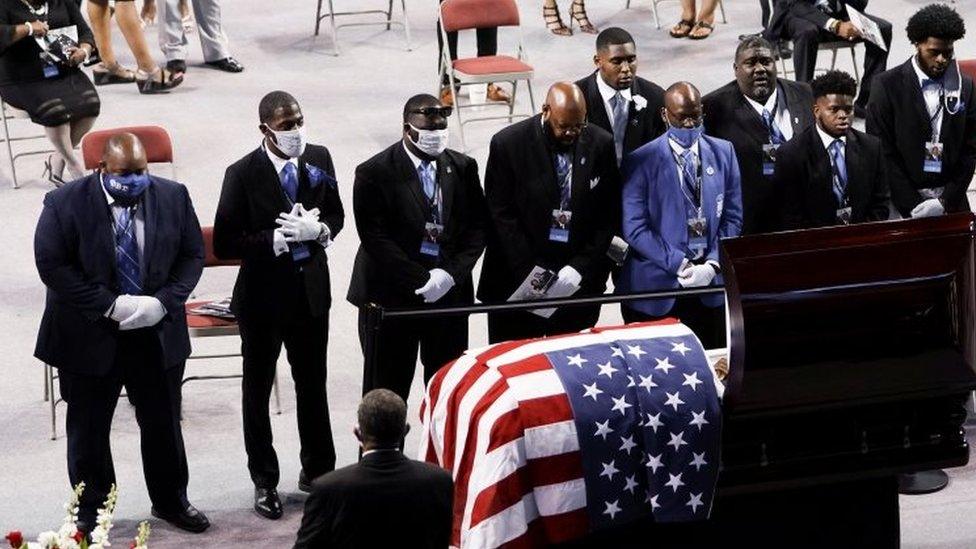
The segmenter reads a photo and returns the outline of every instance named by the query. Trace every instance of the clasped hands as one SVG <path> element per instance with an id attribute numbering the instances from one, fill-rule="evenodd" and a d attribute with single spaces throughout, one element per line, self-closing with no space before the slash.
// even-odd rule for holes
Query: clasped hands
<path id="1" fill-rule="evenodd" d="M 319 239 L 329 229 L 319 221 L 320 212 L 317 207 L 307 211 L 301 203 L 296 203 L 289 213 L 281 213 L 276 221 L 279 226 L 279 230 L 284 237 L 286 242 L 293 243 Z"/>
<path id="2" fill-rule="evenodd" d="M 166 315 L 167 311 L 160 301 L 152 296 L 123 294 L 117 297 L 109 317 L 119 323 L 119 330 L 126 331 L 153 326 L 159 323 Z"/>
<path id="3" fill-rule="evenodd" d="M 716 275 L 716 271 L 710 263 L 706 263 L 698 265 L 692 263 L 685 258 L 677 273 L 678 282 L 681 287 L 686 288 L 709 286 Z"/>

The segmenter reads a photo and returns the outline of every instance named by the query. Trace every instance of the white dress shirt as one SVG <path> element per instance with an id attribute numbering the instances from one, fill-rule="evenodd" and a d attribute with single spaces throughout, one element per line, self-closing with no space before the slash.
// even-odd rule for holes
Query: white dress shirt
<path id="1" fill-rule="evenodd" d="M 794 134 L 791 120 L 791 116 L 785 98 L 782 104 L 781 108 L 777 108 L 778 92 L 780 86 L 777 85 L 765 103 L 761 104 L 746 95 L 742 95 L 762 119 L 763 110 L 766 110 L 773 114 L 773 121 L 783 135 L 786 141 L 791 140 Z"/>
<path id="2" fill-rule="evenodd" d="M 629 104 L 632 99 L 632 93 L 630 89 L 618 90 L 613 88 L 605 82 L 600 74 L 597 74 L 595 78 L 599 92 L 603 100 L 603 104 L 612 129 L 614 122 L 613 106 L 610 100 L 619 92 L 629 109 Z"/>
<path id="3" fill-rule="evenodd" d="M 829 147 L 835 140 L 840 139 L 844 144 L 844 148 L 841 149 L 841 154 L 842 158 L 846 161 L 846 135 L 839 138 L 835 138 L 824 131 L 820 128 L 819 124 L 815 124 L 816 130 L 820 137 L 822 141 L 824 147 L 827 151 L 829 155 L 830 152 Z"/>
<path id="4" fill-rule="evenodd" d="M 922 88 L 922 94 L 929 117 L 931 121 L 932 131 L 931 141 L 938 142 L 944 115 L 944 109 L 939 108 L 941 104 L 940 97 L 941 86 L 931 85 L 923 88 L 921 83 L 926 80 L 931 78 L 922 71 L 914 54 L 911 59 L 912 65 L 916 73 L 919 83 Z"/>

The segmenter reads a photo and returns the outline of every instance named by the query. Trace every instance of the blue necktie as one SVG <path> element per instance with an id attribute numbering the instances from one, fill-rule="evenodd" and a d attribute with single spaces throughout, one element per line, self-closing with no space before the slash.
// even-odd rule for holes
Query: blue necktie
<path id="1" fill-rule="evenodd" d="M 421 161 L 420 165 L 418 168 L 418 174 L 422 184 L 423 190 L 427 198 L 430 209 L 436 223 L 439 223 L 440 216 L 437 201 L 435 200 L 436 186 L 436 175 L 434 171 L 433 166 L 430 161 Z"/>
<path id="2" fill-rule="evenodd" d="M 762 117 L 768 130 L 771 144 L 776 145 L 782 145 L 786 140 L 781 131 L 776 124 L 772 114 L 770 111 L 764 108 L 762 112 Z"/>
<path id="3" fill-rule="evenodd" d="M 281 184 L 287 196 L 293 204 L 297 202 L 298 184 L 297 169 L 294 163 L 288 161 L 280 173 Z"/>
<path id="4" fill-rule="evenodd" d="M 122 294 L 141 295 L 142 291 L 141 280 L 140 253 L 135 235 L 134 208 L 123 208 L 115 223 L 115 246 L 119 284 Z"/>
<path id="5" fill-rule="evenodd" d="M 926 78 L 922 80 L 921 86 L 923 90 L 930 86 L 943 86 L 943 80 L 935 80 Z"/>
<path id="6" fill-rule="evenodd" d="M 629 113 L 628 104 L 619 91 L 610 100 L 612 106 L 613 116 L 613 122 L 612 126 L 616 155 L 619 163 L 622 158 L 625 136 Z"/>
<path id="7" fill-rule="evenodd" d="M 834 178 L 833 179 L 833 192 L 838 201 L 838 204 L 843 205 L 848 178 L 845 160 L 843 155 L 844 143 L 839 139 L 835 139 L 829 146 Z"/>
<path id="8" fill-rule="evenodd" d="M 560 187 L 560 209 L 565 210 L 568 208 L 571 200 L 572 166 L 571 155 L 568 153 L 557 153 L 555 156 L 557 181 Z"/>
<path id="9" fill-rule="evenodd" d="M 687 193 L 696 207 L 700 207 L 700 201 L 698 189 L 698 178 L 696 156 L 694 152 L 690 149 L 686 149 L 681 153 L 684 184 Z"/>

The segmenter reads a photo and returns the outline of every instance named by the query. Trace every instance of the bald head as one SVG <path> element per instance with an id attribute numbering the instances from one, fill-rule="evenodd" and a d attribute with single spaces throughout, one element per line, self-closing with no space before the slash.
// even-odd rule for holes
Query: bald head
<path id="1" fill-rule="evenodd" d="M 698 89 L 692 84 L 688 82 L 681 81 L 671 85 L 665 92 L 662 114 L 666 122 L 673 127 L 684 128 L 694 127 L 700 124 L 702 120 L 702 112 L 701 95 Z"/>
<path id="2" fill-rule="evenodd" d="M 542 111 L 543 117 L 554 140 L 559 144 L 566 146 L 573 145 L 585 127 L 587 111 L 584 95 L 577 85 L 567 82 L 557 82 L 550 87 Z"/>
<path id="3" fill-rule="evenodd" d="M 147 158 L 143 145 L 135 135 L 130 133 L 121 133 L 110 137 L 106 142 L 102 154 L 101 166 L 102 170 L 108 173 L 122 175 L 133 173 L 143 173 L 147 168 Z"/>

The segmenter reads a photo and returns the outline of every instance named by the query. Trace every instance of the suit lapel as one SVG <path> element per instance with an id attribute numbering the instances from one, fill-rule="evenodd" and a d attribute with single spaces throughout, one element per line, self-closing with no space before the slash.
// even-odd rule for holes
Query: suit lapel
<path id="1" fill-rule="evenodd" d="M 281 184 L 281 179 L 275 168 L 263 147 L 259 147 L 253 154 L 252 159 L 252 166 L 255 170 L 255 180 L 260 187 L 260 191 L 264 194 L 266 198 L 258 200 L 258 203 L 264 203 L 271 204 L 278 203 L 281 211 L 287 212 L 291 210 L 291 206 Z"/>
<path id="2" fill-rule="evenodd" d="M 847 136 L 847 143 L 845 153 L 845 161 L 848 173 L 848 181 L 847 190 L 851 205 L 859 204 L 863 202 L 860 195 L 862 188 L 867 188 L 868 186 L 865 176 L 866 168 L 863 163 L 860 137 L 854 130 L 850 130 Z"/>
<path id="3" fill-rule="evenodd" d="M 597 70 L 587 79 L 587 88 L 586 93 L 593 111 L 590 118 L 591 122 L 600 127 L 609 129 L 612 135 L 612 127 L 603 98 L 599 90 L 598 84 L 596 79 L 600 77 Z"/>
<path id="4" fill-rule="evenodd" d="M 812 115 L 812 110 L 811 105 L 804 103 L 792 87 L 785 84 L 779 84 L 779 90 L 783 97 L 790 115 L 790 123 L 792 127 L 794 136 L 807 126 L 807 121 Z"/>
<path id="5" fill-rule="evenodd" d="M 768 139 L 768 130 L 759 114 L 755 110 L 742 93 L 737 91 L 736 95 L 737 99 L 737 103 L 735 109 L 735 115 L 739 126 L 744 129 L 746 134 L 748 135 L 761 145 L 767 143 Z"/>
<path id="6" fill-rule="evenodd" d="M 816 128 L 812 127 L 805 132 L 806 148 L 808 152 L 808 165 L 810 170 L 808 184 L 814 186 L 814 191 L 818 201 L 832 208 L 836 208 L 836 201 L 833 191 L 833 171 L 829 154 L 825 147 Z M 845 159 L 850 157 L 845 150 Z M 850 174 L 848 180 L 850 181 Z"/>
<path id="7" fill-rule="evenodd" d="M 907 91 L 907 101 L 912 104 L 912 108 L 916 113 L 922 127 L 931 132 L 931 118 L 928 112 L 919 82 L 910 58 L 902 67 L 902 73 L 904 81 L 904 87 Z M 945 122 L 946 115 L 943 118 L 943 126 Z"/>
<path id="8" fill-rule="evenodd" d="M 709 224 L 716 223 L 716 196 L 721 192 L 718 183 L 718 174 L 716 158 L 710 143 L 707 139 L 701 138 L 699 142 L 702 187 L 701 192 L 701 205 L 703 217 L 707 219 Z"/>
<path id="9" fill-rule="evenodd" d="M 559 184 L 556 180 L 555 168 L 553 164 L 554 160 L 544 133 L 544 127 L 540 115 L 533 119 L 532 137 L 534 142 L 530 149 L 530 153 L 534 157 L 529 165 L 536 165 L 540 171 L 536 183 L 541 186 L 542 196 L 547 197 L 550 203 L 559 203 Z"/>
<path id="10" fill-rule="evenodd" d="M 143 274 L 144 284 L 153 255 L 157 233 L 159 204 L 155 182 L 146 189 L 143 200 L 143 204 L 145 216 L 143 256 L 143 265 L 146 271 Z"/>
<path id="11" fill-rule="evenodd" d="M 591 135 L 589 131 L 584 131 L 580 136 L 576 145 L 572 174 L 571 191 L 571 203 L 573 209 L 581 209 L 580 204 L 576 199 L 585 199 L 590 187 L 590 176 L 592 169 L 592 165 L 593 159 L 591 153 L 592 146 Z"/>
<path id="12" fill-rule="evenodd" d="M 116 277 L 117 267 L 115 254 L 114 225 L 113 217 L 104 194 L 99 174 L 90 175 L 88 190 L 91 215 L 89 229 L 97 240 L 97 244 L 93 249 L 105 254 L 99 264 L 110 265 L 112 270 L 110 277 Z"/>
<path id="13" fill-rule="evenodd" d="M 437 176 L 441 194 L 442 204 L 442 216 L 441 223 L 446 226 L 451 214 L 455 192 L 458 182 L 458 174 L 448 154 L 442 153 L 438 159 L 438 165 Z"/>
<path id="14" fill-rule="evenodd" d="M 424 220 L 429 216 L 429 205 L 423 190 L 421 184 L 416 168 L 404 149 L 404 145 L 401 143 L 394 149 L 394 157 L 400 177 L 400 181 L 406 184 L 408 188 L 408 194 L 412 195 Z"/>

